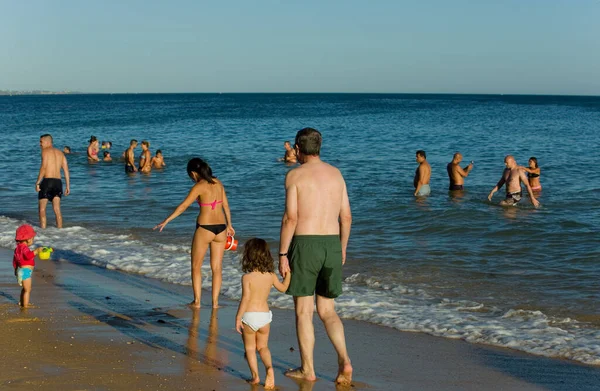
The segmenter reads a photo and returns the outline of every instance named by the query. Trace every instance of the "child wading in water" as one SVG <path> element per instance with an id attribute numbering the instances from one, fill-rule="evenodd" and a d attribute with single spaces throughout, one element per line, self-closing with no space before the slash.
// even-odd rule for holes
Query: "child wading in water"
<path id="1" fill-rule="evenodd" d="M 32 251 L 28 248 L 33 244 L 33 240 L 36 234 L 33 228 L 29 225 L 25 224 L 17 228 L 15 239 L 17 243 L 13 258 L 13 266 L 18 283 L 22 288 L 19 305 L 25 308 L 30 305 L 29 301 L 32 285 L 32 274 L 35 264 L 35 257 L 41 249 L 38 248 Z"/>
<path id="2" fill-rule="evenodd" d="M 245 273 L 242 277 L 242 296 L 236 317 L 236 330 L 243 335 L 244 346 L 249 367 L 252 377 L 249 383 L 256 384 L 260 382 L 256 352 L 258 350 L 266 370 L 265 389 L 274 388 L 274 374 L 270 351 L 268 347 L 268 341 L 272 316 L 267 300 L 272 286 L 281 292 L 285 292 L 290 284 L 291 274 L 288 273 L 282 283 L 274 273 L 274 262 L 267 243 L 264 239 L 253 238 L 245 243 L 241 270 Z"/>

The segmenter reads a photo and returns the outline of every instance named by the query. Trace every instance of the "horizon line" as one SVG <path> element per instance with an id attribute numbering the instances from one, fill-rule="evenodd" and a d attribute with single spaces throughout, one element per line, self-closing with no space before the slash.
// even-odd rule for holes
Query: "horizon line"
<path id="1" fill-rule="evenodd" d="M 600 94 L 568 94 L 546 93 L 486 93 L 464 92 L 257 92 L 259 91 L 251 92 L 91 92 L 71 91 L 65 90 L 61 91 L 43 90 L 0 90 L 1 91 L 14 93 L 14 95 L 6 95 L 0 94 L 0 96 L 38 96 L 61 95 L 148 95 L 169 94 L 173 95 L 194 94 L 219 95 L 230 94 L 245 94 L 249 95 L 254 94 L 289 94 L 338 95 L 349 94 L 358 95 L 473 95 L 496 96 L 545 96 L 550 97 L 554 96 L 575 97 L 600 97 Z M 35 91 L 39 91 L 39 93 L 32 93 Z"/>

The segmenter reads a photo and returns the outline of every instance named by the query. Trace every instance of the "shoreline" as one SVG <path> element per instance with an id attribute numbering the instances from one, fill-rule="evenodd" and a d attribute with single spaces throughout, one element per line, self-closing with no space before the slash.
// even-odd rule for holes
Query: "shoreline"
<path id="1" fill-rule="evenodd" d="M 241 339 L 233 328 L 237 302 L 222 299 L 223 308 L 216 310 L 209 309 L 210 295 L 203 291 L 203 307 L 197 312 L 185 306 L 191 294 L 191 287 L 170 284 L 140 276 L 62 260 L 36 261 L 31 299 L 38 307 L 20 311 L 17 305 L 20 288 L 15 282 L 11 267 L 12 251 L 0 248 L 0 319 L 1 344 L 5 357 L 0 366 L 0 384 L 11 389 L 29 389 L 35 387 L 69 389 L 105 387 L 112 390 L 149 389 L 221 389 L 233 390 L 248 389 L 244 379 L 249 376 Z M 361 321 L 343 320 L 349 350 L 354 368 L 353 388 L 374 390 L 403 389 L 516 389 L 529 390 L 552 389 L 595 389 L 600 382 L 600 368 L 560 359 L 542 357 L 507 349 L 475 344 L 417 333 L 403 332 Z M 273 308 L 274 317 L 269 344 L 273 357 L 276 386 L 282 390 L 335 390 L 336 357 L 319 320 L 315 315 L 315 363 L 319 380 L 315 383 L 298 383 L 282 375 L 286 369 L 300 365 L 292 311 Z"/>

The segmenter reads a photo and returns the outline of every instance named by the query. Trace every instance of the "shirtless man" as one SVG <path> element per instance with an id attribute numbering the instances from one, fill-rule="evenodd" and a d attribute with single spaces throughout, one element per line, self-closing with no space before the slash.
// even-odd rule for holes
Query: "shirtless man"
<path id="1" fill-rule="evenodd" d="M 473 161 L 463 169 L 459 164 L 462 160 L 463 156 L 458 151 L 453 155 L 453 159 L 447 166 L 447 171 L 449 178 L 450 183 L 449 188 L 450 191 L 457 191 L 464 190 L 464 177 L 465 179 L 473 168 Z"/>
<path id="2" fill-rule="evenodd" d="M 151 171 L 152 167 L 152 163 L 151 154 L 149 150 L 150 143 L 145 140 L 141 142 L 142 148 L 142 153 L 140 157 L 139 166 L 139 170 L 140 172 L 144 172 L 146 173 Z"/>
<path id="3" fill-rule="evenodd" d="M 285 141 L 284 144 L 285 152 L 284 156 L 282 160 L 287 163 L 297 163 L 297 158 L 295 150 L 291 147 L 291 145 L 289 141 Z"/>
<path id="4" fill-rule="evenodd" d="M 414 196 L 428 196 L 430 193 L 430 188 L 429 184 L 431 173 L 431 168 L 430 164 L 426 161 L 426 153 L 422 150 L 418 150 L 416 153 L 416 160 L 419 164 L 414 177 L 413 184 L 415 188 Z"/>
<path id="5" fill-rule="evenodd" d="M 157 150 L 154 157 L 152 158 L 151 163 L 154 168 L 164 168 L 166 165 L 164 161 L 164 158 L 161 150 Z"/>
<path id="6" fill-rule="evenodd" d="M 138 144 L 137 140 L 133 139 L 130 141 L 130 145 L 128 149 L 124 152 L 125 164 L 125 172 L 128 173 L 133 173 L 137 172 L 137 168 L 136 168 L 134 160 L 135 160 L 135 156 L 134 151 Z"/>
<path id="7" fill-rule="evenodd" d="M 539 202 L 534 195 L 526 175 L 523 167 L 517 165 L 517 163 L 513 156 L 507 155 L 504 160 L 506 167 L 501 178 L 497 184 L 492 190 L 488 196 L 488 200 L 491 201 L 494 194 L 506 183 L 506 198 L 500 202 L 500 205 L 505 206 L 512 206 L 517 204 L 522 198 L 522 191 L 521 182 L 526 186 L 531 202 L 535 207 L 539 207 Z"/>
<path id="8" fill-rule="evenodd" d="M 67 161 L 64 153 L 58 149 L 53 147 L 53 140 L 51 134 L 45 134 L 40 137 L 41 157 L 41 164 L 38 177 L 36 181 L 36 190 L 38 193 L 38 199 L 40 226 L 44 230 L 46 227 L 46 209 L 49 199 L 52 203 L 55 215 L 57 228 L 62 228 L 63 224 L 60 206 L 60 201 L 63 194 L 61 175 L 61 168 L 64 174 L 66 185 L 64 196 L 70 195 L 70 179 Z"/>
<path id="9" fill-rule="evenodd" d="M 295 147 L 301 166 L 289 171 L 285 179 L 286 199 L 280 234 L 279 265 L 280 274 L 284 277 L 291 271 L 291 282 L 287 292 L 294 297 L 297 333 L 301 358 L 301 367 L 287 372 L 287 376 L 310 381 L 316 381 L 313 355 L 315 340 L 313 321 L 316 294 L 316 305 L 318 314 L 337 353 L 339 370 L 336 379 L 337 383 L 350 385 L 353 371 L 346 347 L 343 325 L 334 308 L 334 299 L 342 293 L 342 266 L 345 262 L 352 217 L 345 182 L 339 170 L 320 159 L 321 134 L 316 129 L 306 128 L 299 131 L 296 136 Z"/>

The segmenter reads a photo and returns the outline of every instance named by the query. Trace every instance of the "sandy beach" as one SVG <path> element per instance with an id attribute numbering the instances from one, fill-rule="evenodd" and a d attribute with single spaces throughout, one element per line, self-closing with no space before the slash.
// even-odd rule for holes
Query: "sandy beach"
<path id="1" fill-rule="evenodd" d="M 191 287 L 168 284 L 144 277 L 56 259 L 36 262 L 31 300 L 37 307 L 21 311 L 17 305 L 20 289 L 14 279 L 11 266 L 12 252 L 4 248 L 0 252 L 0 344 L 4 357 L 0 364 L 0 389 L 93 390 L 242 390 L 263 388 L 250 386 L 244 381 L 249 375 L 240 338 L 233 328 L 237 303 L 224 300 L 222 309 L 214 310 L 208 307 L 209 294 L 203 297 L 204 308 L 194 312 L 185 306 L 191 294 Z M 545 358 L 513 351 L 414 333 L 406 333 L 362 322 L 345 320 L 349 349 L 355 370 L 353 389 L 376 390 L 483 390 L 517 389 L 522 390 L 591 390 L 600 388 L 600 368 L 582 365 L 570 361 Z M 292 311 L 273 309 L 274 317 L 270 341 L 276 373 L 276 385 L 279 390 L 335 390 L 336 356 L 319 321 L 315 321 L 317 338 L 315 358 L 319 380 L 315 383 L 298 383 L 283 376 L 284 371 L 299 364 Z"/>

